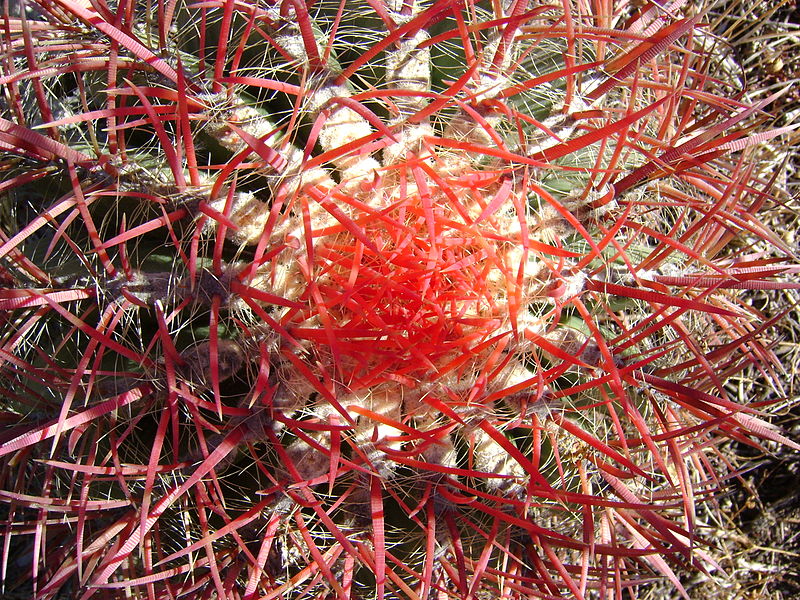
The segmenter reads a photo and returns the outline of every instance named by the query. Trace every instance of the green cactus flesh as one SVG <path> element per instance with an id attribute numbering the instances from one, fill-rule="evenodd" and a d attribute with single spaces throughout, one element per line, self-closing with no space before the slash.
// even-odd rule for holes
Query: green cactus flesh
<path id="1" fill-rule="evenodd" d="M 729 377 L 753 366 L 769 373 L 768 319 L 740 299 L 738 289 L 787 287 L 781 244 L 757 219 L 771 184 L 754 166 L 762 104 L 747 106 L 710 71 L 716 63 L 700 18 L 656 3 L 571 3 L 366 0 L 118 3 L 33 0 L 8 7 L 2 30 L 0 124 L 0 236 L 0 376 L 3 422 L 1 484 L 4 586 L 32 590 L 35 597 L 118 598 L 618 598 L 654 576 L 670 578 L 684 595 L 674 569 L 712 564 L 697 514 L 728 476 L 715 448 L 724 440 L 790 442 L 724 386 Z"/>

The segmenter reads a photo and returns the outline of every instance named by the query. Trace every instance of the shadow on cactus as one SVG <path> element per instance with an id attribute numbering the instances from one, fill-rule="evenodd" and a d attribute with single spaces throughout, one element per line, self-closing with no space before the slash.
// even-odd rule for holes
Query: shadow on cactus
<path id="1" fill-rule="evenodd" d="M 730 477 L 717 447 L 722 440 L 790 442 L 763 419 L 763 404 L 741 405 L 724 382 L 746 368 L 770 375 L 775 362 L 766 333 L 773 321 L 741 300 L 738 290 L 786 288 L 790 251 L 757 220 L 773 182 L 755 166 L 759 143 L 784 131 L 757 132 L 771 97 L 753 106 L 719 72 L 700 16 L 681 16 L 681 3 L 578 3 L 413 1 L 122 3 L 35 0 L 7 5 L 2 36 L 0 307 L 2 311 L 2 578 L 6 589 L 28 589 L 33 597 L 120 598 L 624 598 L 653 577 L 668 577 L 685 596 L 674 567 L 714 568 L 713 553 L 695 514 Z"/>

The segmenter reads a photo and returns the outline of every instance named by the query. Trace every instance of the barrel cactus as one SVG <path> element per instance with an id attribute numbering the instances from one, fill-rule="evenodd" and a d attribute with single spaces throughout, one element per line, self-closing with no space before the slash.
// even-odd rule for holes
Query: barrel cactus
<path id="1" fill-rule="evenodd" d="M 741 290 L 789 288 L 790 250 L 758 221 L 774 181 L 756 165 L 759 143 L 783 131 L 759 129 L 771 98 L 745 103 L 693 3 L 502 0 L 262 0 L 177 2 L 30 0 L 6 3 L 0 50 L 0 210 L 0 378 L 3 424 L 0 478 L 3 586 L 43 598 L 629 598 L 643 582 L 667 577 L 684 596 L 677 568 L 713 569 L 713 553 L 697 515 L 723 485 L 731 467 L 717 448 L 724 441 L 793 443 L 765 420 L 761 402 L 736 397 L 725 381 L 748 368 L 769 376 L 775 362 L 767 335 L 774 320 L 743 301 Z"/>

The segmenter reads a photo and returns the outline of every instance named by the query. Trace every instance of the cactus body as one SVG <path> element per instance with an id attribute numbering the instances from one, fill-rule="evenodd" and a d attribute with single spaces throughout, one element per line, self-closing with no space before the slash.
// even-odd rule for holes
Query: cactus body
<path id="1" fill-rule="evenodd" d="M 757 221 L 771 184 L 748 164 L 760 137 L 752 133 L 763 105 L 747 106 L 709 72 L 715 64 L 699 17 L 659 4 L 435 1 L 107 3 L 37 0 L 12 9 L 3 28 L 0 130 L 3 194 L 0 376 L 4 418 L 0 499 L 5 503 L 4 585 L 32 585 L 35 597 L 347 598 L 619 598 L 653 574 L 677 581 L 673 565 L 703 567 L 707 558 L 695 506 L 711 500 L 723 479 L 716 448 L 722 440 L 790 442 L 725 387 L 726 379 L 746 368 L 768 369 L 774 359 L 765 336 L 770 321 L 739 298 L 738 290 L 786 287 L 780 242 Z"/>

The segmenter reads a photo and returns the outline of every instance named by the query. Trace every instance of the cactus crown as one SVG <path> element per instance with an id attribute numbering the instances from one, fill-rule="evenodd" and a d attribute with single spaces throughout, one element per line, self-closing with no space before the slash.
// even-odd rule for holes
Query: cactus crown
<path id="1" fill-rule="evenodd" d="M 753 133 L 769 100 L 748 106 L 721 74 L 701 16 L 682 13 L 684 2 L 654 3 L 416 0 L 121 3 L 33 0 L 5 14 L 0 132 L 3 220 L 0 242 L 1 374 L 4 421 L 0 499 L 7 504 L 2 577 L 7 587 L 26 580 L 41 600 L 70 589 L 75 597 L 324 598 L 620 598 L 652 573 L 669 578 L 685 596 L 672 567 L 709 564 L 696 513 L 726 478 L 716 447 L 722 439 L 789 441 L 725 388 L 725 379 L 749 367 L 768 371 L 775 360 L 764 335 L 772 322 L 739 298 L 737 290 L 788 287 L 782 244 L 757 219 L 770 197 L 771 180 L 755 167 L 758 143 L 776 132 Z"/>

